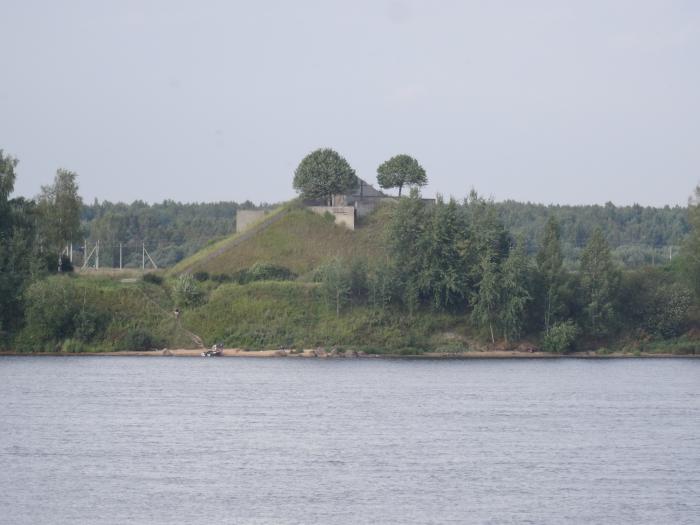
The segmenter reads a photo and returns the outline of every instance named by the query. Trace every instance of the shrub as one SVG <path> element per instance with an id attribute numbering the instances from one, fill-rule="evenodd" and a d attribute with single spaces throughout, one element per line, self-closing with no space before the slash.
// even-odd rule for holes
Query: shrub
<path id="1" fill-rule="evenodd" d="M 75 315 L 73 319 L 74 331 L 74 337 L 83 342 L 89 342 L 95 338 L 103 330 L 105 323 L 106 325 L 104 318 L 98 314 L 90 310 L 83 309 Z"/>
<path id="2" fill-rule="evenodd" d="M 201 282 L 209 280 L 210 277 L 208 272 L 204 271 L 198 271 L 193 274 L 194 279 L 197 281 Z"/>
<path id="3" fill-rule="evenodd" d="M 54 276 L 47 279 L 33 283 L 26 291 L 25 296 L 27 328 L 30 340 L 43 341 L 62 340 L 72 336 L 74 329 L 74 320 L 79 311 L 79 306 L 82 301 L 72 279 L 62 276 Z"/>
<path id="4" fill-rule="evenodd" d="M 174 291 L 176 303 L 180 306 L 197 306 L 201 301 L 202 297 L 202 293 L 192 275 L 186 273 L 179 276 L 176 280 L 174 286 Z"/>
<path id="5" fill-rule="evenodd" d="M 88 347 L 81 341 L 74 339 L 66 339 L 61 346 L 61 352 L 70 353 L 81 353 L 87 351 Z"/>
<path id="6" fill-rule="evenodd" d="M 145 282 L 151 283 L 157 285 L 162 285 L 163 281 L 162 277 L 154 273 L 146 273 L 142 275 L 142 280 Z"/>
<path id="7" fill-rule="evenodd" d="M 543 342 L 543 349 L 548 352 L 559 353 L 565 352 L 571 350 L 579 333 L 577 325 L 572 321 L 557 323 L 551 327 L 549 331 L 544 335 Z"/>
<path id="8" fill-rule="evenodd" d="M 162 346 L 161 341 L 154 337 L 150 331 L 141 328 L 130 331 L 122 340 L 120 345 L 123 349 L 132 351 L 147 350 L 161 346 Z"/>
<path id="9" fill-rule="evenodd" d="M 268 280 L 293 280 L 296 276 L 292 271 L 285 267 L 267 263 L 256 263 L 248 269 L 246 273 L 246 281 L 248 282 Z"/>

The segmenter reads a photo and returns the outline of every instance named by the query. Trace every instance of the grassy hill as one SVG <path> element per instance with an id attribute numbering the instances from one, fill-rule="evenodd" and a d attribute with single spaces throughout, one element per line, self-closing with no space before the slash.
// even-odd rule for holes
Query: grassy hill
<path id="1" fill-rule="evenodd" d="M 324 261 L 336 257 L 361 257 L 372 259 L 384 256 L 384 229 L 391 204 L 382 207 L 365 219 L 355 231 L 335 224 L 331 218 L 316 214 L 294 203 L 279 208 L 244 232 L 230 236 L 182 261 L 169 271 L 168 275 L 177 275 L 186 272 L 207 272 L 211 274 L 231 274 L 250 267 L 256 263 L 268 263 L 286 267 L 299 276 L 307 273 Z"/>

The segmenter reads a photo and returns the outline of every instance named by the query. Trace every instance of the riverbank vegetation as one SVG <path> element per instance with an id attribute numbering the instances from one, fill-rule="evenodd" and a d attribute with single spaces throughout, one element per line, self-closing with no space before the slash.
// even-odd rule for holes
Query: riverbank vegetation
<path id="1" fill-rule="evenodd" d="M 434 203 L 425 202 L 414 187 L 407 196 L 382 205 L 353 232 L 305 209 L 298 201 L 278 207 L 276 220 L 252 235 L 224 237 L 233 222 L 217 230 L 229 210 L 224 203 L 209 205 L 201 222 L 196 222 L 197 208 L 173 203 L 161 206 L 81 204 L 75 174 L 61 170 L 36 201 L 12 197 L 17 161 L 0 153 L 0 347 L 24 351 L 104 351 L 222 344 L 250 349 L 332 347 L 379 353 L 463 352 L 488 349 L 540 349 L 557 354 L 582 349 L 604 355 L 618 350 L 633 355 L 646 352 L 697 353 L 700 347 L 700 189 L 686 208 L 551 207 L 493 202 L 472 191 L 463 201 L 438 197 Z M 224 238 L 165 270 L 155 272 L 121 271 L 109 276 L 73 271 L 66 254 L 60 256 L 66 243 L 83 235 L 88 225 L 107 236 L 111 228 L 139 228 L 149 223 L 156 232 L 166 223 L 173 238 L 189 239 L 198 228 L 209 229 L 213 239 Z M 641 242 L 640 257 L 623 258 L 615 249 L 629 242 Z M 675 257 L 655 258 L 664 243 L 674 243 Z M 64 229 L 59 231 L 52 222 L 59 215 Z M 137 209 L 142 216 L 136 221 L 128 216 Z M 76 210 L 83 215 L 83 222 L 76 221 Z M 91 214 L 99 205 L 104 212 Z"/>

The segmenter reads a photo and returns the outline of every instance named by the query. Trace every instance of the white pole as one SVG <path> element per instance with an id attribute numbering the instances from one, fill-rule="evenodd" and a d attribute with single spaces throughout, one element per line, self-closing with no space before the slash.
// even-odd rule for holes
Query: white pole
<path id="1" fill-rule="evenodd" d="M 100 242 L 98 238 L 96 246 L 96 264 L 95 269 L 98 270 L 99 270 L 99 252 Z"/>
<path id="2" fill-rule="evenodd" d="M 145 243 L 142 243 L 142 270 L 145 270 Z"/>

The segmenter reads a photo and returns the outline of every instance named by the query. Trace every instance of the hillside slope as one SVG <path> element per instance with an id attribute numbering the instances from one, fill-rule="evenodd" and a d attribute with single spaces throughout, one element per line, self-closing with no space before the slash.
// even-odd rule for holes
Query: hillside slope
<path id="1" fill-rule="evenodd" d="M 276 212 L 276 219 L 267 224 L 254 226 L 248 231 L 229 237 L 182 261 L 169 271 L 171 275 L 187 272 L 207 272 L 211 274 L 230 274 L 249 267 L 256 263 L 268 263 L 283 266 L 300 275 L 306 273 L 325 261 L 335 257 L 359 257 L 374 259 L 384 256 L 385 225 L 390 210 L 388 205 L 379 209 L 365 219 L 355 231 L 336 225 L 331 219 L 316 214 L 300 206 L 289 205 Z"/>

